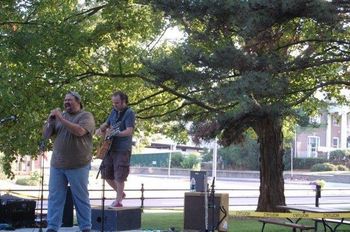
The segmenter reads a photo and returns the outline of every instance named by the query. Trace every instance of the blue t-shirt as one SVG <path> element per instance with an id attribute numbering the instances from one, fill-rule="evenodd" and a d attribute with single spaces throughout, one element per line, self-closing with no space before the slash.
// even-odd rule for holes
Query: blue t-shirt
<path id="1" fill-rule="evenodd" d="M 130 127 L 135 128 L 135 114 L 129 107 L 128 107 L 121 112 L 116 111 L 118 110 L 113 109 L 106 122 L 106 123 L 114 129 L 118 127 L 120 131 L 124 131 L 126 128 Z M 113 141 L 111 147 L 111 151 L 130 150 L 131 150 L 132 146 L 132 136 L 121 137 L 115 136 L 117 137 L 113 137 Z"/>

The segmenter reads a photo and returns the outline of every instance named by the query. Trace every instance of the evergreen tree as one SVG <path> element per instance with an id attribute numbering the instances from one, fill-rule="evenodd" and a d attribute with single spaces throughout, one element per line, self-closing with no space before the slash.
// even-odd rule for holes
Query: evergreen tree
<path id="1" fill-rule="evenodd" d="M 173 50 L 160 50 L 144 61 L 148 72 L 143 76 L 144 80 L 162 88 L 170 93 L 183 99 L 180 113 L 182 118 L 193 123 L 192 131 L 196 139 L 209 139 L 219 136 L 222 144 L 227 146 L 233 143 L 242 141 L 242 134 L 251 127 L 256 133 L 260 147 L 260 194 L 257 211 L 277 211 L 276 205 L 285 205 L 283 170 L 283 137 L 282 128 L 284 120 L 298 120 L 302 118 L 300 112 L 311 114 L 324 102 L 315 96 L 315 92 L 322 92 L 327 99 L 345 100 L 339 94 L 343 88 L 349 88 L 350 34 L 350 5 L 349 1 L 300 0 L 155 0 L 150 1 L 155 9 L 162 11 L 171 22 L 176 22 L 185 32 L 185 41 Z"/>

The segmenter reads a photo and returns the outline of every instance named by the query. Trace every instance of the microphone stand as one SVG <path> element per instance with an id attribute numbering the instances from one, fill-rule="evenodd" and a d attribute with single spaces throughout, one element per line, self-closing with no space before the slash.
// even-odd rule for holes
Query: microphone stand
<path id="1" fill-rule="evenodd" d="M 205 214 L 205 232 L 208 232 L 208 183 L 204 182 L 204 198 Z M 205 178 L 204 178 L 205 180 L 207 179 Z"/>
<path id="2" fill-rule="evenodd" d="M 101 232 L 104 232 L 104 224 L 105 216 L 104 218 L 105 210 L 105 178 L 102 178 L 102 201 L 101 224 Z M 96 178 L 97 180 L 100 173 L 104 168 L 104 164 L 106 156 L 108 155 L 111 147 L 110 145 L 108 149 L 105 154 L 100 165 L 99 170 L 97 174 Z"/>
<path id="3" fill-rule="evenodd" d="M 216 208 L 215 203 L 215 184 L 214 186 L 215 181 L 215 177 L 213 177 L 211 188 L 211 194 L 210 199 L 211 203 L 212 221 L 212 229 L 211 231 L 215 232 L 215 228 L 216 226 L 214 225 L 215 221 L 215 206 Z"/>
<path id="4" fill-rule="evenodd" d="M 44 140 L 41 140 L 39 147 L 41 155 L 41 188 L 40 207 L 40 219 L 39 232 L 41 232 L 43 231 L 42 226 L 43 228 L 43 201 L 44 183 L 44 167 L 45 169 L 44 163 L 44 159 L 45 159 L 44 155 L 46 147 L 46 139 L 42 139 Z"/>

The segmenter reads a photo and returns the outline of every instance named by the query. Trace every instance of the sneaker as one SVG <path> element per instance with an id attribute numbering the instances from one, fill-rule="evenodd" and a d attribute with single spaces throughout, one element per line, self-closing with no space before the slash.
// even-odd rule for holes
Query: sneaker
<path id="1" fill-rule="evenodd" d="M 122 203 L 121 203 L 117 201 L 113 201 L 113 203 L 108 207 L 113 208 L 123 207 Z"/>
<path id="2" fill-rule="evenodd" d="M 51 229 L 47 229 L 46 232 L 58 232 L 55 230 Z"/>

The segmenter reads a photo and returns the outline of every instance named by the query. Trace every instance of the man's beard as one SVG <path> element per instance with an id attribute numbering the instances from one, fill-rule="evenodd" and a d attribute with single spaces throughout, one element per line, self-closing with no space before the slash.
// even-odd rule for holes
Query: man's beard
<path id="1" fill-rule="evenodd" d="M 64 105 L 65 107 L 65 111 L 69 113 L 72 113 L 73 112 L 71 104 L 68 103 Z"/>

